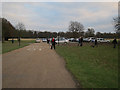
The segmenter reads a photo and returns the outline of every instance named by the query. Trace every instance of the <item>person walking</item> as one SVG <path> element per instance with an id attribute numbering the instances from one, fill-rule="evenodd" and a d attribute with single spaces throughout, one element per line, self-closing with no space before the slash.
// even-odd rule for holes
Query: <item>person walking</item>
<path id="1" fill-rule="evenodd" d="M 49 44 L 49 40 L 50 41 L 48 37 L 47 39 L 47 44 Z"/>
<path id="2" fill-rule="evenodd" d="M 114 47 L 112 48 L 116 48 L 117 41 L 115 37 L 112 43 L 114 44 Z"/>
<path id="3" fill-rule="evenodd" d="M 78 46 L 80 46 L 81 41 L 81 37 L 79 37 L 78 42 Z"/>
<path id="4" fill-rule="evenodd" d="M 97 38 L 95 38 L 95 46 L 97 46 L 98 45 L 97 40 Z"/>
<path id="5" fill-rule="evenodd" d="M 81 37 L 80 40 L 80 46 L 84 45 L 83 44 L 83 37 Z"/>
<path id="6" fill-rule="evenodd" d="M 19 44 L 20 47 L 20 41 L 21 41 L 19 36 L 18 40 Z"/>
<path id="7" fill-rule="evenodd" d="M 12 45 L 14 43 L 14 39 L 12 37 Z"/>
<path id="8" fill-rule="evenodd" d="M 51 43 L 52 43 L 51 48 L 51 49 L 54 48 L 55 50 L 55 38 L 53 36 Z"/>

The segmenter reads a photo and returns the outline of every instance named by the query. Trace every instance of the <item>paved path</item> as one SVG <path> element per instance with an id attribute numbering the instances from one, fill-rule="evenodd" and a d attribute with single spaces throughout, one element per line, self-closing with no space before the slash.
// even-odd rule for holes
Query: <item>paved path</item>
<path id="1" fill-rule="evenodd" d="M 75 88 L 75 83 L 72 78 L 70 74 L 66 69 L 64 60 L 59 57 L 54 50 L 51 50 L 49 46 L 45 43 L 35 43 L 20 49 L 15 50 L 11 52 L 9 52 L 5 54 L 3 54 L 3 62 L 2 60 L 3 69 L 2 67 L 3 73 L 3 88 Z"/>

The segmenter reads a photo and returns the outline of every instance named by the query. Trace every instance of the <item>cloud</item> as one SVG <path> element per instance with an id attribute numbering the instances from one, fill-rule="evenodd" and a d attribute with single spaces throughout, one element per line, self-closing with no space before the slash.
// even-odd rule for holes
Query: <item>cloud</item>
<path id="1" fill-rule="evenodd" d="M 73 17 L 74 20 L 75 18 L 79 20 L 85 20 L 86 19 L 92 21 L 90 20 L 94 21 L 100 19 L 104 19 L 108 17 L 110 17 L 116 15 L 117 15 L 117 11 L 118 7 L 117 8 L 117 3 L 99 3 L 101 4 L 95 3 L 82 3 L 79 5 L 83 5 L 78 8 L 76 6 L 72 6 L 72 8 L 70 4 L 70 6 L 65 6 L 68 8 L 61 8 L 63 9 L 59 8 L 58 10 L 62 12 L 62 14 L 63 12 L 65 16 L 68 17 L 72 18 Z M 71 16 L 69 16 L 70 14 Z"/>
<path id="2" fill-rule="evenodd" d="M 70 21 L 78 21 L 82 23 L 85 27 L 86 28 L 90 26 L 92 27 L 94 26 L 96 31 L 101 31 L 108 32 L 114 30 L 110 27 L 112 27 L 111 21 L 112 23 L 112 18 L 117 16 L 117 11 L 118 8 L 117 3 L 96 3 L 82 3 L 84 2 L 76 3 L 68 3 L 70 2 L 64 3 L 49 2 L 43 3 L 34 3 L 28 2 L 30 3 L 22 2 L 24 3 L 16 2 L 12 3 L 8 2 L 6 2 L 2 4 L 3 16 L 4 17 L 8 19 L 14 26 L 19 22 L 23 22 L 25 25 L 27 29 L 39 30 L 44 31 L 66 31 L 68 30 L 68 26 Z M 101 29 L 100 27 L 101 25 Z"/>
<path id="3" fill-rule="evenodd" d="M 96 25 L 94 28 L 99 30 L 96 32 L 112 32 L 113 33 L 115 29 L 114 28 L 112 24 L 107 24 L 103 25 Z"/>
<path id="4" fill-rule="evenodd" d="M 11 1 L 7 0 L 2 0 L 2 2 L 118 2 L 118 0 L 9 0 Z"/>
<path id="5" fill-rule="evenodd" d="M 0 1 L 0 17 L 2 17 L 2 3 Z"/>

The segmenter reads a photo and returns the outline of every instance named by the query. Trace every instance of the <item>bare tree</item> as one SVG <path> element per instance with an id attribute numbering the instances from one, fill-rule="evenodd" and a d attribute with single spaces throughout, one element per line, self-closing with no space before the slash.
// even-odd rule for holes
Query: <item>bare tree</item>
<path id="1" fill-rule="evenodd" d="M 115 18 L 112 20 L 114 20 L 114 24 L 116 25 L 114 25 L 116 33 L 120 33 L 120 17 Z"/>
<path id="2" fill-rule="evenodd" d="M 87 32 L 86 33 L 87 38 L 89 36 L 94 36 L 95 31 L 94 28 L 89 27 Z"/>
<path id="3" fill-rule="evenodd" d="M 20 47 L 20 43 L 21 39 L 20 41 L 21 33 L 20 35 L 21 30 L 25 30 L 25 25 L 23 23 L 19 23 L 16 25 L 16 29 L 19 30 L 19 38 L 18 39 L 19 45 Z"/>
<path id="4" fill-rule="evenodd" d="M 0 41 L 4 41 L 2 39 L 2 18 L 0 18 Z"/>
<path id="5" fill-rule="evenodd" d="M 76 37 L 74 38 L 78 37 L 79 33 L 82 32 L 83 32 L 84 28 L 84 26 L 79 22 L 75 21 L 71 21 L 69 27 L 69 31 L 73 33 L 73 37 Z"/>
<path id="6" fill-rule="evenodd" d="M 19 23 L 16 25 L 16 29 L 19 30 L 25 30 L 25 25 L 23 23 Z"/>

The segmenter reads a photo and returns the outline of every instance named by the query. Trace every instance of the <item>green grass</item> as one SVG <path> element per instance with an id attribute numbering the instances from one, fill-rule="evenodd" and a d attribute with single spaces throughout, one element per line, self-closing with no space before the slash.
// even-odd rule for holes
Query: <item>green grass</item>
<path id="1" fill-rule="evenodd" d="M 109 45 L 105 46 L 106 45 L 100 45 L 100 46 L 93 48 L 89 46 L 77 47 L 79 46 L 58 46 L 56 47 L 56 51 L 60 56 L 64 57 L 65 60 L 67 64 L 66 65 L 66 66 L 72 73 L 78 81 L 80 84 L 82 88 L 117 88 L 118 86 L 118 48 L 114 49 L 113 46 Z"/>
<path id="2" fill-rule="evenodd" d="M 12 42 L 10 41 L 6 41 L 3 43 L 2 44 L 2 53 L 10 52 L 11 51 L 16 49 L 21 48 L 30 44 L 30 43 L 34 43 L 36 41 L 32 40 L 21 40 L 21 43 L 20 47 L 18 41 L 14 40 L 16 41 L 12 44 Z"/>

